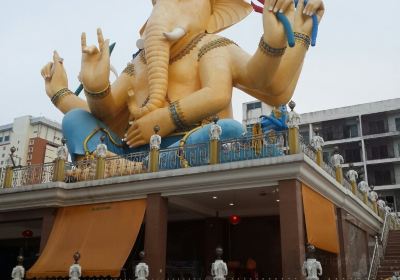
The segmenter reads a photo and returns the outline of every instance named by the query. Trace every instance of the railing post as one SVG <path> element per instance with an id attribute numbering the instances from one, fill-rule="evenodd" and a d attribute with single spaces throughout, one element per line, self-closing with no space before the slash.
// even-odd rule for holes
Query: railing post
<path id="1" fill-rule="evenodd" d="M 307 252 L 306 255 L 306 259 L 304 262 L 303 267 L 306 268 L 306 280 L 310 279 L 314 279 L 318 280 L 319 278 L 320 277 L 317 277 L 322 275 L 322 267 L 320 262 L 316 260 L 315 252 L 316 250 L 314 245 L 310 244 L 308 244 L 306 248 Z"/>
<path id="2" fill-rule="evenodd" d="M 378 214 L 378 207 L 377 205 L 378 195 L 374 190 L 374 186 L 371 185 L 370 188 L 369 197 L 372 202 L 373 206 L 373 211 Z"/>
<path id="3" fill-rule="evenodd" d="M 23 260 L 25 259 L 21 255 L 17 257 L 17 264 L 13 269 L 11 275 L 11 276 L 13 280 L 17 280 L 24 279 L 25 277 L 25 270 L 23 266 Z"/>
<path id="4" fill-rule="evenodd" d="M 10 188 L 12 187 L 13 175 L 13 170 L 15 166 L 14 159 L 14 154 L 16 150 L 16 148 L 15 147 L 11 147 L 10 150 L 9 158 L 7 160 L 7 164 L 5 172 L 4 183 L 4 188 Z"/>
<path id="5" fill-rule="evenodd" d="M 139 254 L 140 261 L 135 267 L 135 274 L 136 280 L 147 280 L 147 279 L 149 276 L 149 267 L 144 261 L 145 256 L 145 252 L 143 251 L 142 250 Z"/>
<path id="6" fill-rule="evenodd" d="M 289 154 L 296 154 L 300 152 L 299 131 L 300 115 L 294 111 L 294 109 L 296 105 L 296 104 L 293 100 L 289 102 L 289 107 L 291 110 L 288 114 L 287 124 L 288 128 L 289 140 L 288 138 L 289 144 Z"/>
<path id="7" fill-rule="evenodd" d="M 353 164 L 351 162 L 349 165 L 349 169 L 346 174 L 346 176 L 350 181 L 352 189 L 352 193 L 355 194 L 356 194 L 357 190 L 357 186 L 358 172 L 351 168 L 353 168 Z"/>
<path id="8" fill-rule="evenodd" d="M 323 159 L 323 151 L 324 142 L 323 138 L 319 135 L 319 128 L 315 128 L 314 131 L 315 134 L 312 139 L 311 142 L 312 148 L 313 146 L 316 151 L 316 161 L 318 165 L 322 167 L 324 162 Z"/>
<path id="9" fill-rule="evenodd" d="M 217 124 L 217 123 L 219 119 L 216 115 L 213 119 L 213 122 L 210 127 L 209 134 L 210 139 L 209 148 L 209 164 L 218 164 L 220 161 L 220 137 L 222 133 L 222 129 L 220 125 Z"/>
<path id="10" fill-rule="evenodd" d="M 159 154 L 161 142 L 161 137 L 158 133 L 160 129 L 160 128 L 157 124 L 153 129 L 155 134 L 154 134 L 150 137 L 150 141 L 149 166 L 149 172 L 157 172 L 159 169 Z"/>
<path id="11" fill-rule="evenodd" d="M 81 257 L 79 252 L 75 252 L 73 256 L 74 262 L 70 267 L 69 272 L 70 279 L 75 279 L 79 280 L 82 275 L 82 269 L 79 263 L 80 257 Z"/>
<path id="12" fill-rule="evenodd" d="M 343 158 L 339 153 L 338 147 L 335 147 L 334 154 L 331 158 L 331 162 L 332 164 L 335 168 L 336 177 L 336 181 L 343 185 L 343 175 L 342 164 L 344 163 L 344 159 Z"/>
<path id="13" fill-rule="evenodd" d="M 226 264 L 222 259 L 223 251 L 222 247 L 217 247 L 215 253 L 216 251 L 216 260 L 212 263 L 211 268 L 211 274 L 213 277 L 213 279 L 225 280 L 227 275 L 228 275 L 228 269 Z"/>
<path id="14" fill-rule="evenodd" d="M 63 182 L 65 178 L 65 161 L 67 160 L 68 156 L 67 148 L 65 147 L 66 139 L 64 138 L 60 141 L 62 141 L 62 146 L 57 147 L 57 158 L 55 159 L 53 175 L 53 182 L 60 181 L 58 182 Z"/>
<path id="15" fill-rule="evenodd" d="M 106 144 L 104 144 L 105 136 L 100 137 L 101 143 L 97 145 L 96 150 L 96 170 L 95 179 L 104 179 L 105 177 L 105 161 L 107 154 L 108 150 Z"/>

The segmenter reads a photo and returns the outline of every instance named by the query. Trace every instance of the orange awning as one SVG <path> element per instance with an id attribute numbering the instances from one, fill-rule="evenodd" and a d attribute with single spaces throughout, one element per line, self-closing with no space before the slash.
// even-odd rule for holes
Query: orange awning
<path id="1" fill-rule="evenodd" d="M 80 263 L 82 267 L 82 272 L 83 276 L 107 276 L 118 277 L 123 266 L 132 249 L 141 226 L 144 216 L 146 205 L 146 199 L 129 201 L 97 204 L 67 207 L 59 209 L 49 238 L 43 252 L 35 264 L 27 273 L 27 278 L 40 277 L 63 277 L 68 276 L 69 267 L 73 262 L 73 257 L 74 252 L 79 251 L 81 255 Z"/>
<path id="2" fill-rule="evenodd" d="M 333 203 L 308 187 L 303 184 L 302 187 L 302 193 L 304 210 L 308 242 L 312 244 L 316 247 L 323 250 L 334 253 L 339 253 L 339 248 L 337 226 L 335 208 Z"/>

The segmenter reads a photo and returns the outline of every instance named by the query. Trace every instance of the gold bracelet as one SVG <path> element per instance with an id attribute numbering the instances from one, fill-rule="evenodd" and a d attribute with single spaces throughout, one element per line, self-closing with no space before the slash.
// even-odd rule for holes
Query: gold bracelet
<path id="1" fill-rule="evenodd" d="M 68 88 L 63 88 L 56 92 L 56 93 L 52 98 L 51 96 L 51 101 L 56 107 L 58 103 L 62 97 L 73 94 Z"/>
<path id="2" fill-rule="evenodd" d="M 101 99 L 109 95 L 111 91 L 111 87 L 109 83 L 107 87 L 105 90 L 98 92 L 90 92 L 85 89 L 84 90 L 85 93 L 87 97 L 89 97 L 97 99 Z"/>
<path id="3" fill-rule="evenodd" d="M 298 43 L 303 46 L 308 50 L 311 43 L 311 39 L 310 36 L 307 35 L 302 33 L 296 32 L 294 32 L 294 35 L 296 43 Z"/>
<path id="4" fill-rule="evenodd" d="M 263 37 L 261 37 L 261 39 L 259 43 L 259 49 L 265 54 L 269 56 L 278 57 L 283 56 L 286 50 L 286 47 L 282 48 L 274 48 L 269 45 L 264 41 Z"/>
<path id="5" fill-rule="evenodd" d="M 178 130 L 183 130 L 187 127 L 186 126 L 183 113 L 180 106 L 179 101 L 174 101 L 169 107 L 170 116 L 173 122 Z"/>

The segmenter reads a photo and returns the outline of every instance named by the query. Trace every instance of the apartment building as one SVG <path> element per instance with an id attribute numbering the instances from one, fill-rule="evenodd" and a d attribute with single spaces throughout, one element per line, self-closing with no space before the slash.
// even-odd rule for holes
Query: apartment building
<path id="1" fill-rule="evenodd" d="M 336 145 L 345 161 L 345 172 L 349 163 L 353 163 L 357 171 L 368 181 L 369 185 L 374 187 L 393 209 L 400 213 L 400 98 L 387 100 L 307 113 L 301 115 L 300 133 L 307 144 L 312 137 L 316 128 L 325 141 L 324 154 L 324 159 L 328 161 Z M 258 121 L 259 114 L 269 114 L 271 109 L 268 105 L 262 104 L 258 101 L 243 104 L 243 124 L 249 128 L 253 124 Z"/>
<path id="2" fill-rule="evenodd" d="M 11 147 L 15 147 L 15 161 L 16 165 L 23 165 L 39 164 L 53 161 L 56 157 L 56 151 L 58 146 L 61 145 L 62 133 L 60 124 L 42 117 L 22 116 L 14 119 L 13 123 L 0 126 L 0 168 L 6 166 L 7 160 L 9 157 Z"/>

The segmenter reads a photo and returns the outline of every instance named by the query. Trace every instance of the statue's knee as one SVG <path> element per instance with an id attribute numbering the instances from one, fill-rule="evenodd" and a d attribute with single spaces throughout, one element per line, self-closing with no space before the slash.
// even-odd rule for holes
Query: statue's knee
<path id="1" fill-rule="evenodd" d="M 85 119 L 92 117 L 92 115 L 88 112 L 82 109 L 73 109 L 64 115 L 62 122 L 62 127 L 63 131 L 67 131 L 72 128 L 75 127 L 81 122 Z"/>

